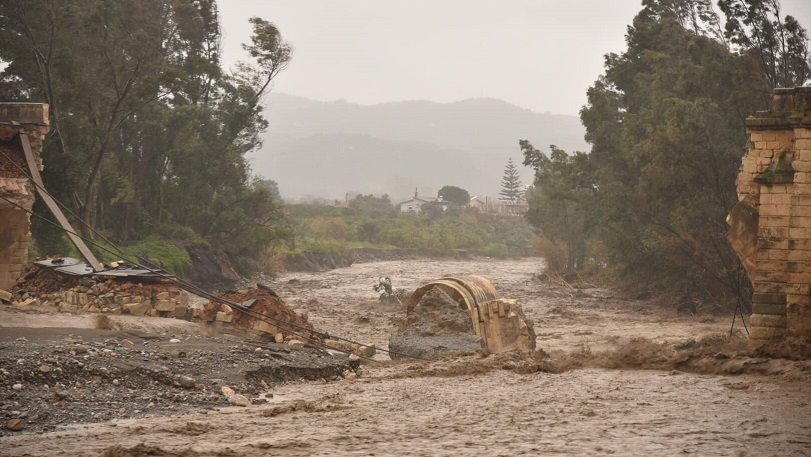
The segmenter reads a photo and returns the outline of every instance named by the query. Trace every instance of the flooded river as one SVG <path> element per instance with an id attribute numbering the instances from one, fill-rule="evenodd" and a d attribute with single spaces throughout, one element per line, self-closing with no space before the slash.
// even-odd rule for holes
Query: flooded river
<path id="1" fill-rule="evenodd" d="M 269 404 L 182 416 L 127 420 L 69 428 L 43 436 L 23 434 L 0 441 L 0 455 L 218 456 L 393 455 L 447 456 L 476 455 L 636 455 L 811 456 L 811 378 L 808 363 L 740 356 L 743 338 L 725 339 L 730 324 L 728 317 L 688 316 L 647 303 L 622 299 L 601 288 L 579 290 L 542 284 L 531 278 L 543 265 L 539 259 L 508 261 L 483 259 L 462 261 L 413 260 L 362 264 L 324 273 L 287 275 L 274 283 L 273 288 L 295 308 L 306 313 L 318 329 L 386 347 L 389 331 L 404 318 L 400 306 L 379 304 L 372 287 L 378 276 L 390 276 L 395 286 L 412 289 L 425 281 L 447 275 L 479 274 L 490 278 L 503 296 L 518 299 L 535 325 L 541 355 L 527 359 L 516 355 L 470 356 L 431 362 L 389 362 L 382 352 L 375 357 L 382 362 L 365 364 L 359 376 L 338 381 L 297 383 L 272 388 Z"/>

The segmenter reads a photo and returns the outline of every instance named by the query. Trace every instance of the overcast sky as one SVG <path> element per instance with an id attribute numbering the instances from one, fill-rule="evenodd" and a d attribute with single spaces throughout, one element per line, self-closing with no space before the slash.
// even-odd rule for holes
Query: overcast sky
<path id="1" fill-rule="evenodd" d="M 250 38 L 249 16 L 259 16 L 275 23 L 294 48 L 293 60 L 287 70 L 278 77 L 273 91 L 322 100 L 342 99 L 364 104 L 403 100 L 422 99 L 444 102 L 476 97 L 498 98 L 535 111 L 575 115 L 585 102 L 585 91 L 602 71 L 604 53 L 623 51 L 626 27 L 641 8 L 639 0 L 234 0 L 220 0 L 219 5 L 224 32 L 224 61 L 228 65 L 245 56 L 239 45 Z M 811 0 L 782 0 L 783 10 L 797 17 L 806 28 L 811 28 Z"/>

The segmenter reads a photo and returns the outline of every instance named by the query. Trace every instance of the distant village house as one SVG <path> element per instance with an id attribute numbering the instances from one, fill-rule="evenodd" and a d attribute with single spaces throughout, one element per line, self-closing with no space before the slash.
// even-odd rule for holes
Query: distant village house
<path id="1" fill-rule="evenodd" d="M 399 203 L 400 213 L 410 213 L 414 214 L 422 212 L 422 206 L 428 204 L 434 204 L 436 201 L 436 199 L 429 197 L 420 197 L 416 188 L 413 198 Z"/>

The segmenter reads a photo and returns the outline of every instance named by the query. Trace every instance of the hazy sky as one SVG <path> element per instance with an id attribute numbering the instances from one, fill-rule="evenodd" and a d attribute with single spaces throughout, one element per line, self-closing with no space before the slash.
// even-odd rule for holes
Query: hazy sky
<path id="1" fill-rule="evenodd" d="M 425 99 L 442 102 L 477 97 L 498 98 L 540 112 L 576 114 L 585 102 L 585 91 L 602 72 L 604 54 L 623 50 L 626 27 L 641 8 L 639 0 L 222 0 L 219 4 L 224 32 L 225 61 L 227 65 L 244 56 L 239 44 L 248 41 L 251 32 L 247 19 L 252 16 L 259 16 L 275 23 L 294 48 L 293 60 L 287 70 L 278 76 L 274 91 L 321 100 L 343 99 L 364 104 L 413 99 Z M 783 10 L 797 17 L 806 28 L 811 28 L 811 0 L 782 0 Z"/>

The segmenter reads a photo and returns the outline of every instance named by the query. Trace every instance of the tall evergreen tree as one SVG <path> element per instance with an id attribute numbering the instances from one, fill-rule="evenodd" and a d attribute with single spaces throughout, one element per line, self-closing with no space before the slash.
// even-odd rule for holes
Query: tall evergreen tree
<path id="1" fill-rule="evenodd" d="M 510 156 L 502 178 L 502 188 L 499 194 L 501 196 L 501 200 L 515 202 L 524 199 L 524 189 L 520 177 L 518 169 L 513 162 Z"/>

